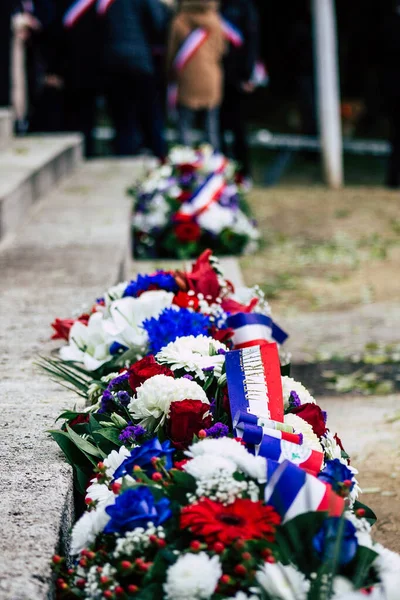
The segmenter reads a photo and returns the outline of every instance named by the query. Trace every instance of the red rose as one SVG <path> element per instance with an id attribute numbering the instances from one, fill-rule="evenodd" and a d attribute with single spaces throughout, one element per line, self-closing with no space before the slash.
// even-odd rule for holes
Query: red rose
<path id="1" fill-rule="evenodd" d="M 189 190 L 183 190 L 179 196 L 178 199 L 179 202 L 183 203 L 191 199 L 191 198 L 193 194 L 194 193 Z"/>
<path id="2" fill-rule="evenodd" d="M 175 225 L 174 230 L 176 236 L 179 241 L 183 243 L 196 242 L 201 236 L 201 229 L 199 225 L 194 221 L 192 219 L 183 221 L 180 219 L 181 222 L 179 222 Z"/>
<path id="3" fill-rule="evenodd" d="M 135 394 L 137 389 L 137 388 L 148 379 L 156 375 L 164 375 L 174 377 L 174 373 L 168 367 L 160 365 L 157 363 L 153 355 L 149 355 L 132 365 L 129 369 L 129 384 Z"/>
<path id="4" fill-rule="evenodd" d="M 323 436 L 327 430 L 325 425 L 326 415 L 321 409 L 318 405 L 311 403 L 307 403 L 300 406 L 292 408 L 291 412 L 297 415 L 311 425 L 315 434 L 319 437 Z"/>
<path id="5" fill-rule="evenodd" d="M 197 168 L 197 165 L 193 163 L 183 163 L 176 166 L 179 172 L 183 175 L 187 174 L 188 175 L 195 172 Z"/>
<path id="6" fill-rule="evenodd" d="M 168 423 L 168 434 L 174 446 L 181 450 L 185 449 L 192 443 L 194 435 L 197 435 L 201 429 L 210 427 L 212 422 L 211 414 L 205 417 L 205 415 L 210 409 L 210 405 L 197 400 L 188 399 L 171 403 L 170 412 Z"/>
<path id="7" fill-rule="evenodd" d="M 84 424 L 88 423 L 90 418 L 90 414 L 88 413 L 84 413 L 86 414 L 80 414 L 78 415 L 69 422 L 69 426 L 72 427 L 79 424 Z"/>
<path id="8" fill-rule="evenodd" d="M 193 295 L 190 295 L 183 291 L 179 291 L 174 297 L 173 304 L 182 308 L 191 308 L 196 311 L 198 310 L 199 306 L 199 301 L 197 297 Z"/>
<path id="9" fill-rule="evenodd" d="M 56 318 L 54 322 L 50 325 L 55 331 L 51 339 L 63 339 L 67 341 L 69 340 L 69 336 L 70 330 L 74 324 L 78 321 L 85 325 L 88 325 L 89 315 L 87 314 L 83 314 L 77 319 L 62 319 Z"/>

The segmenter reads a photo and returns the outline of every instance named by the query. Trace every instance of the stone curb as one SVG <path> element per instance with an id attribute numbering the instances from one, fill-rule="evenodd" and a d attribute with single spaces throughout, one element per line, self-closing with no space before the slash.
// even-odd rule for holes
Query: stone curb
<path id="1" fill-rule="evenodd" d="M 33 364 L 38 353 L 46 354 L 58 347 L 58 343 L 48 341 L 51 333 L 49 325 L 54 317 L 69 317 L 77 309 L 98 296 L 120 278 L 129 238 L 130 202 L 124 192 L 144 162 L 126 159 L 88 162 L 39 204 L 17 237 L 8 241 L 0 253 L 2 308 L 0 319 L 0 363 L 3 373 L 0 383 L 1 413 L 0 478 L 2 482 L 2 507 L 0 517 L 0 600 L 40 600 L 53 597 L 50 557 L 69 541 L 67 534 L 73 521 L 72 483 L 71 470 L 45 430 L 55 427 L 55 419 L 62 410 L 74 406 L 77 396 L 65 390 L 36 369 Z"/>
<path id="2" fill-rule="evenodd" d="M 12 137 L 13 123 L 12 110 L 0 108 L 0 151 L 6 148 L 10 144 Z"/>

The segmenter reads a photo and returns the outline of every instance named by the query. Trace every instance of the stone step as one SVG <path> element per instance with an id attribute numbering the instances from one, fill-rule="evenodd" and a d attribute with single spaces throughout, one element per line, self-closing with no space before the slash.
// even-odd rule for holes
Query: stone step
<path id="1" fill-rule="evenodd" d="M 12 138 L 13 127 L 13 123 L 12 110 L 4 108 L 0 108 L 0 151 L 4 150 L 8 146 L 10 145 Z"/>
<path id="2" fill-rule="evenodd" d="M 0 600 L 42 600 L 53 597 L 50 557 L 68 541 L 68 531 L 73 519 L 72 485 L 71 470 L 64 460 L 56 445 L 45 432 L 55 426 L 55 419 L 62 410 L 75 406 L 78 397 L 51 381 L 33 365 L 38 353 L 47 354 L 59 346 L 58 342 L 50 342 L 50 323 L 54 317 L 69 317 L 82 305 L 101 295 L 106 288 L 121 279 L 129 241 L 129 225 L 131 202 L 124 191 L 143 168 L 143 161 L 126 159 L 122 160 L 95 160 L 84 164 L 70 177 L 58 186 L 39 204 L 17 236 L 11 237 L 0 251 L 0 292 L 1 296 L 0 327 L 0 397 L 2 401 L 0 417 L 1 442 L 0 447 L 0 479 L 2 483 L 0 521 Z"/>
<path id="3" fill-rule="evenodd" d="M 46 195 L 60 179 L 69 173 L 82 161 L 82 141 L 80 136 L 76 134 L 70 135 L 32 136 L 13 139 L 6 149 L 0 152 L 0 241 L 14 233 L 27 218 L 31 208 L 36 201 Z"/>

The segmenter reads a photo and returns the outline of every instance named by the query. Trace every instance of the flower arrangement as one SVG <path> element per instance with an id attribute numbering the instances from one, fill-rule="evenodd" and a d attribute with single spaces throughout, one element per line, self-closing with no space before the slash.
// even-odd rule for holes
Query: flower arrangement
<path id="1" fill-rule="evenodd" d="M 285 333 L 271 320 L 267 305 L 257 290 L 235 291 L 222 275 L 217 261 L 206 251 L 189 271 L 141 276 L 106 293 L 91 315 L 56 323 L 58 333 L 72 342 L 96 315 L 96 330 L 102 345 L 123 344 L 141 334 L 141 353 L 133 358 L 134 342 L 93 369 L 80 354 L 76 362 L 50 361 L 44 367 L 74 386 L 85 401 L 83 409 L 62 413 L 63 426 L 50 432 L 74 468 L 75 484 L 85 498 L 86 509 L 72 530 L 71 561 L 58 555 L 52 557 L 60 598 L 163 600 L 356 600 L 365 598 L 395 600 L 399 583 L 400 557 L 372 541 L 370 531 L 376 515 L 358 500 L 357 474 L 338 436 L 328 429 L 327 416 L 304 385 L 291 378 L 287 366 L 282 367 L 276 341 L 284 342 Z M 158 310 L 143 309 L 147 317 L 134 331 L 103 338 L 103 332 L 115 332 L 115 305 L 127 289 L 133 302 L 152 292 Z M 173 299 L 165 306 L 166 293 Z"/>
<path id="2" fill-rule="evenodd" d="M 245 201 L 243 189 L 239 182 L 235 165 L 220 154 L 215 154 L 210 146 L 202 146 L 198 150 L 182 147 L 175 147 L 171 152 L 165 164 L 154 170 L 141 182 L 129 191 L 135 200 L 132 221 L 133 252 L 136 258 L 172 257 L 182 259 L 194 257 L 211 245 L 218 254 L 241 254 L 253 251 L 258 247 L 259 234 Z"/>

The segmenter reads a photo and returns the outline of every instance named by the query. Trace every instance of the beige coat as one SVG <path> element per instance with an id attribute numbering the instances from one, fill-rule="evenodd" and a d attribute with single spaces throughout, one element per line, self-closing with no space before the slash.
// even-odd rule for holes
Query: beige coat
<path id="1" fill-rule="evenodd" d="M 223 78 L 222 59 L 225 49 L 225 41 L 220 18 L 217 9 L 217 3 L 204 0 L 200 3 L 191 0 L 183 2 L 180 10 L 173 20 L 170 32 L 167 57 L 169 72 L 172 78 L 176 80 L 178 85 L 178 103 L 189 108 L 196 109 L 215 108 L 221 104 L 223 89 Z M 209 33 L 209 37 L 193 56 L 180 73 L 173 73 L 173 61 L 182 44 L 191 32 L 198 28 L 204 28 Z"/>

